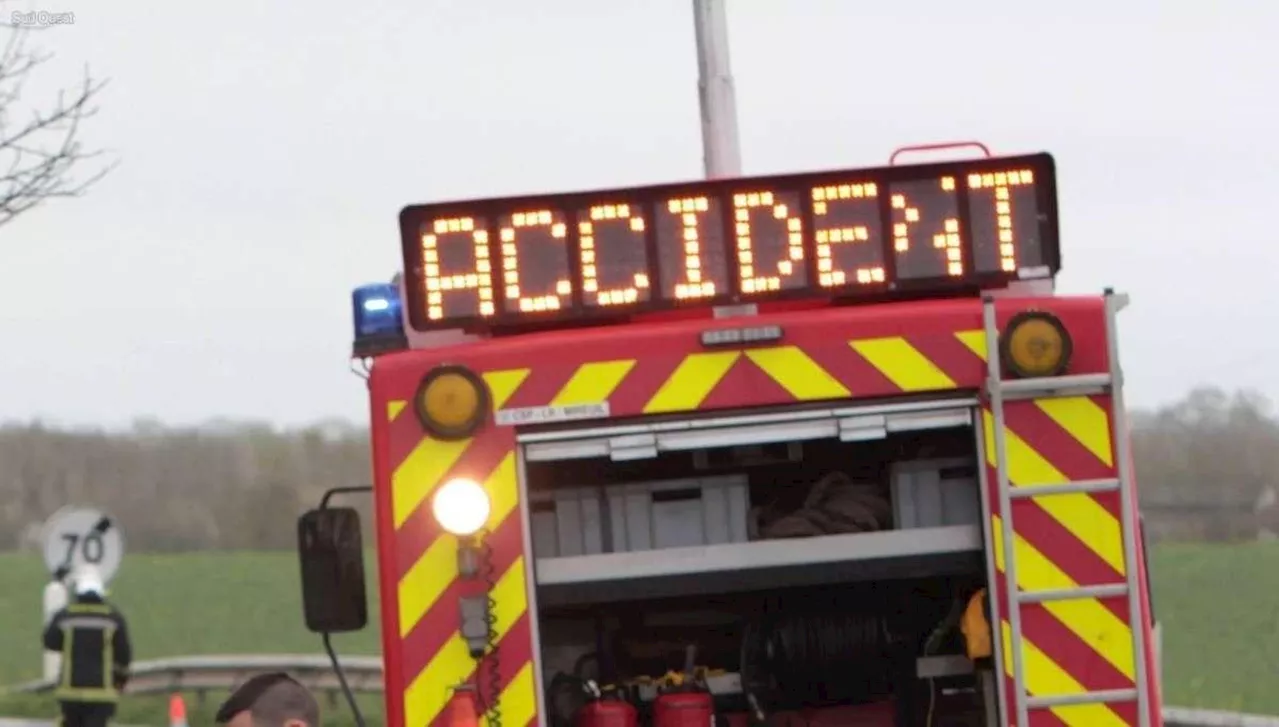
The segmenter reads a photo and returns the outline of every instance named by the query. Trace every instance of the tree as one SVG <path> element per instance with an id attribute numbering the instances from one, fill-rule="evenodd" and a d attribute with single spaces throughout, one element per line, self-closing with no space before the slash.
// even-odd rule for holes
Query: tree
<path id="1" fill-rule="evenodd" d="M 1188 393 L 1182 400 L 1150 412 L 1134 412 L 1133 455 L 1145 512 L 1157 532 L 1167 527 L 1177 537 L 1193 536 L 1220 539 L 1251 536 L 1257 529 L 1256 505 L 1267 493 L 1276 491 L 1280 471 L 1277 462 L 1280 428 L 1271 401 L 1254 391 L 1227 392 L 1212 386 L 1200 386 Z"/>
<path id="2" fill-rule="evenodd" d="M 81 123 L 96 113 L 95 103 L 105 84 L 105 80 L 95 80 L 85 68 L 84 79 L 72 88 L 59 90 L 53 98 L 40 105 L 28 105 L 23 98 L 28 82 L 53 55 L 28 48 L 27 41 L 32 29 L 10 24 L 2 30 L 8 34 L 0 60 L 0 227 L 51 198 L 79 197 L 109 172 L 115 164 L 93 168 L 101 152 L 85 151 L 80 140 Z"/>

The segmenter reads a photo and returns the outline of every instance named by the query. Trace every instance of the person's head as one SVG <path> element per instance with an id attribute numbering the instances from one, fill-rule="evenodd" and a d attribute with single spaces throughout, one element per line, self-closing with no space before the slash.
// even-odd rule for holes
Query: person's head
<path id="1" fill-rule="evenodd" d="M 319 705 L 309 690 L 283 672 L 276 672 L 256 676 L 248 680 L 232 693 L 219 709 L 214 720 L 229 727 L 319 727 Z"/>
<path id="2" fill-rule="evenodd" d="M 91 565 L 82 565 L 72 575 L 72 580 L 74 593 L 77 598 L 103 598 L 105 594 L 105 585 L 98 569 Z"/>

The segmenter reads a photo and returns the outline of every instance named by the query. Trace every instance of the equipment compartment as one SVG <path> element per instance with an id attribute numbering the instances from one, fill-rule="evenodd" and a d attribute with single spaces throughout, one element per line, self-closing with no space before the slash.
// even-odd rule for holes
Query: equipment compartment
<path id="1" fill-rule="evenodd" d="M 805 411 L 772 415 L 786 421 L 735 424 L 732 417 L 655 424 L 653 440 L 636 433 L 638 426 L 584 432 L 583 439 L 541 440 L 526 447 L 525 485 L 535 506 L 531 516 L 537 598 L 545 606 L 616 602 L 639 598 L 742 592 L 778 586 L 798 587 L 896 577 L 974 573 L 982 568 L 983 537 L 978 505 L 980 474 L 971 410 L 950 402 L 937 408 L 865 415 L 848 409 L 827 421 L 813 421 Z M 636 442 L 654 444 L 642 452 Z M 769 436 L 782 447 L 764 444 Z"/>
<path id="2" fill-rule="evenodd" d="M 984 611 L 986 568 L 980 511 L 983 456 L 971 409 L 951 402 L 906 410 L 841 410 L 831 415 L 801 411 L 681 420 L 585 430 L 580 437 L 543 435 L 526 445 L 524 484 L 533 499 L 552 503 L 554 515 L 534 512 L 533 598 L 549 726 L 602 727 L 605 723 L 671 727 L 661 716 L 679 714 L 700 725 L 741 725 L 749 711 L 769 727 L 810 724 L 929 727 L 982 725 L 985 674 L 991 669 L 969 658 L 964 628 L 990 641 L 990 629 L 972 624 Z M 599 544 L 603 552 L 570 554 L 580 540 Z"/>
<path id="3" fill-rule="evenodd" d="M 549 712 L 546 724 L 566 727 L 578 723 L 595 704 L 583 686 L 589 681 L 612 690 L 611 701 L 629 703 L 642 724 L 659 724 L 656 711 L 665 693 L 704 693 L 709 709 L 731 725 L 754 711 L 773 727 L 810 723 L 893 727 L 986 726 L 991 707 L 985 704 L 982 680 L 991 673 L 987 660 L 977 664 L 967 655 L 962 613 L 985 593 L 982 575 L 905 579 L 805 588 L 773 588 L 727 596 L 640 599 L 606 605 L 539 609 L 540 659 Z"/>

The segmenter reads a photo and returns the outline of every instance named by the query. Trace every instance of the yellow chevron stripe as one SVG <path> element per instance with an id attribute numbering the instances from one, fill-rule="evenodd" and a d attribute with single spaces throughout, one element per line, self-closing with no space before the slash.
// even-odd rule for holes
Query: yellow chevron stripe
<path id="1" fill-rule="evenodd" d="M 581 404 L 593 404 L 605 402 L 634 366 L 636 360 L 617 360 L 611 361 L 587 363 L 579 367 L 571 378 L 550 402 L 550 406 L 567 406 Z"/>
<path id="2" fill-rule="evenodd" d="M 424 437 L 392 474 L 392 499 L 394 527 L 399 528 L 444 476 L 470 445 L 471 439 L 448 442 L 444 442 Z"/>
<path id="3" fill-rule="evenodd" d="M 484 487 L 490 498 L 491 513 L 485 526 L 491 531 L 496 530 L 515 509 L 518 502 L 518 485 L 514 451 L 509 451 L 495 469 L 485 480 Z"/>
<path id="4" fill-rule="evenodd" d="M 1120 525 L 1117 519 L 1091 496 L 1083 492 L 1033 497 L 1038 505 L 1121 575 L 1125 575 L 1124 559 Z M 1005 432 L 1009 479 L 1013 485 L 1020 487 L 1066 483 L 1068 478 L 1006 426 Z M 989 410 L 984 409 L 983 416 L 986 457 L 989 465 L 996 467 L 993 419 Z"/>
<path id="5" fill-rule="evenodd" d="M 399 634 L 405 637 L 444 592 L 457 575 L 457 539 L 452 537 L 438 537 L 398 582 Z"/>
<path id="6" fill-rule="evenodd" d="M 1134 656 L 1132 646 L 1132 633 L 1129 626 L 1095 598 L 1082 598 L 1060 601 L 1046 601 L 1040 605 L 1127 678 L 1134 679 Z M 1023 592 L 1031 592 L 1077 588 L 1078 584 L 1023 537 L 1015 532 L 1014 555 L 1017 566 L 1017 585 Z M 993 541 L 997 570 L 1005 572 L 1002 520 L 999 516 L 993 516 Z"/>
<path id="7" fill-rule="evenodd" d="M 408 402 L 404 400 L 389 400 L 386 405 L 387 409 L 387 419 L 389 422 L 394 421 L 405 408 Z"/>
<path id="8" fill-rule="evenodd" d="M 425 436 L 392 474 L 392 499 L 394 527 L 399 528 L 435 487 L 470 445 L 472 438 L 450 442 L 439 441 Z M 483 373 L 483 378 L 490 390 L 493 409 L 498 409 L 505 403 L 529 374 L 529 369 L 517 369 Z"/>
<path id="9" fill-rule="evenodd" d="M 453 537 L 438 537 L 398 582 L 399 624 L 400 634 L 403 638 L 411 631 L 457 577 L 457 539 Z M 491 497 L 491 512 L 487 525 L 490 530 L 496 529 L 516 507 L 518 495 L 514 452 L 509 452 L 484 482 L 484 487 Z"/>
<path id="10" fill-rule="evenodd" d="M 905 339 L 900 337 L 881 338 L 850 341 L 851 347 L 899 388 L 909 392 L 956 388 L 956 382 L 920 352 Z"/>
<path id="11" fill-rule="evenodd" d="M 1028 693 L 1034 696 L 1052 696 L 1085 693 L 1086 689 L 1053 661 L 1029 639 L 1024 636 L 1022 640 L 1022 663 Z M 1070 727 L 1131 727 L 1104 703 L 1088 703 L 1048 708 L 1052 713 Z M 1008 621 L 1001 622 L 1003 653 L 1007 655 L 1012 654 L 1012 631 Z M 1004 658 L 1006 675 L 1013 676 L 1011 657 Z"/>
<path id="12" fill-rule="evenodd" d="M 982 360 L 986 361 L 986 339 L 985 332 L 981 329 L 974 330 L 958 331 L 954 335 L 961 343 Z"/>
<path id="13" fill-rule="evenodd" d="M 503 690 L 499 698 L 499 704 L 503 720 L 507 725 L 523 727 L 533 721 L 536 714 L 536 695 L 531 662 L 527 662 Z M 487 715 L 482 715 L 481 724 L 489 727 L 490 723 Z"/>
<path id="14" fill-rule="evenodd" d="M 451 695 L 449 687 L 467 679 L 475 667 L 475 661 L 470 657 L 465 641 L 456 631 L 404 691 L 405 725 L 430 725 L 445 707 Z M 496 632 L 499 640 L 507 634 L 519 618 L 527 609 L 527 598 L 524 557 L 519 557 L 500 578 L 492 593 L 495 602 Z"/>
<path id="15" fill-rule="evenodd" d="M 1107 413 L 1090 398 L 1082 396 L 1070 397 L 1035 399 L 1033 403 L 1108 467 L 1113 466 L 1111 432 Z"/>
<path id="16" fill-rule="evenodd" d="M 798 400 L 828 399 L 849 397 L 852 393 L 797 346 L 782 346 L 773 348 L 747 350 L 746 356 L 776 382 Z"/>
<path id="17" fill-rule="evenodd" d="M 496 411 L 505 404 L 529 375 L 531 370 L 527 368 L 520 369 L 498 370 L 483 373 L 482 377 L 490 390 L 492 410 Z"/>
<path id="18" fill-rule="evenodd" d="M 695 410 L 711 391 L 725 376 L 742 353 L 736 351 L 699 353 L 687 356 L 643 408 L 644 413 L 658 413 Z"/>

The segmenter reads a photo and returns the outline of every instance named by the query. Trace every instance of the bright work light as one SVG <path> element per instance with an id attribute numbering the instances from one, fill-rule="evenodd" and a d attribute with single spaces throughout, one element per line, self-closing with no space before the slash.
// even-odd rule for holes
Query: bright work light
<path id="1" fill-rule="evenodd" d="M 480 484 L 468 478 L 455 478 L 442 485 L 435 494 L 432 501 L 432 509 L 434 517 L 443 529 L 457 536 L 470 536 L 480 530 L 488 520 L 491 508 L 489 497 Z"/>

